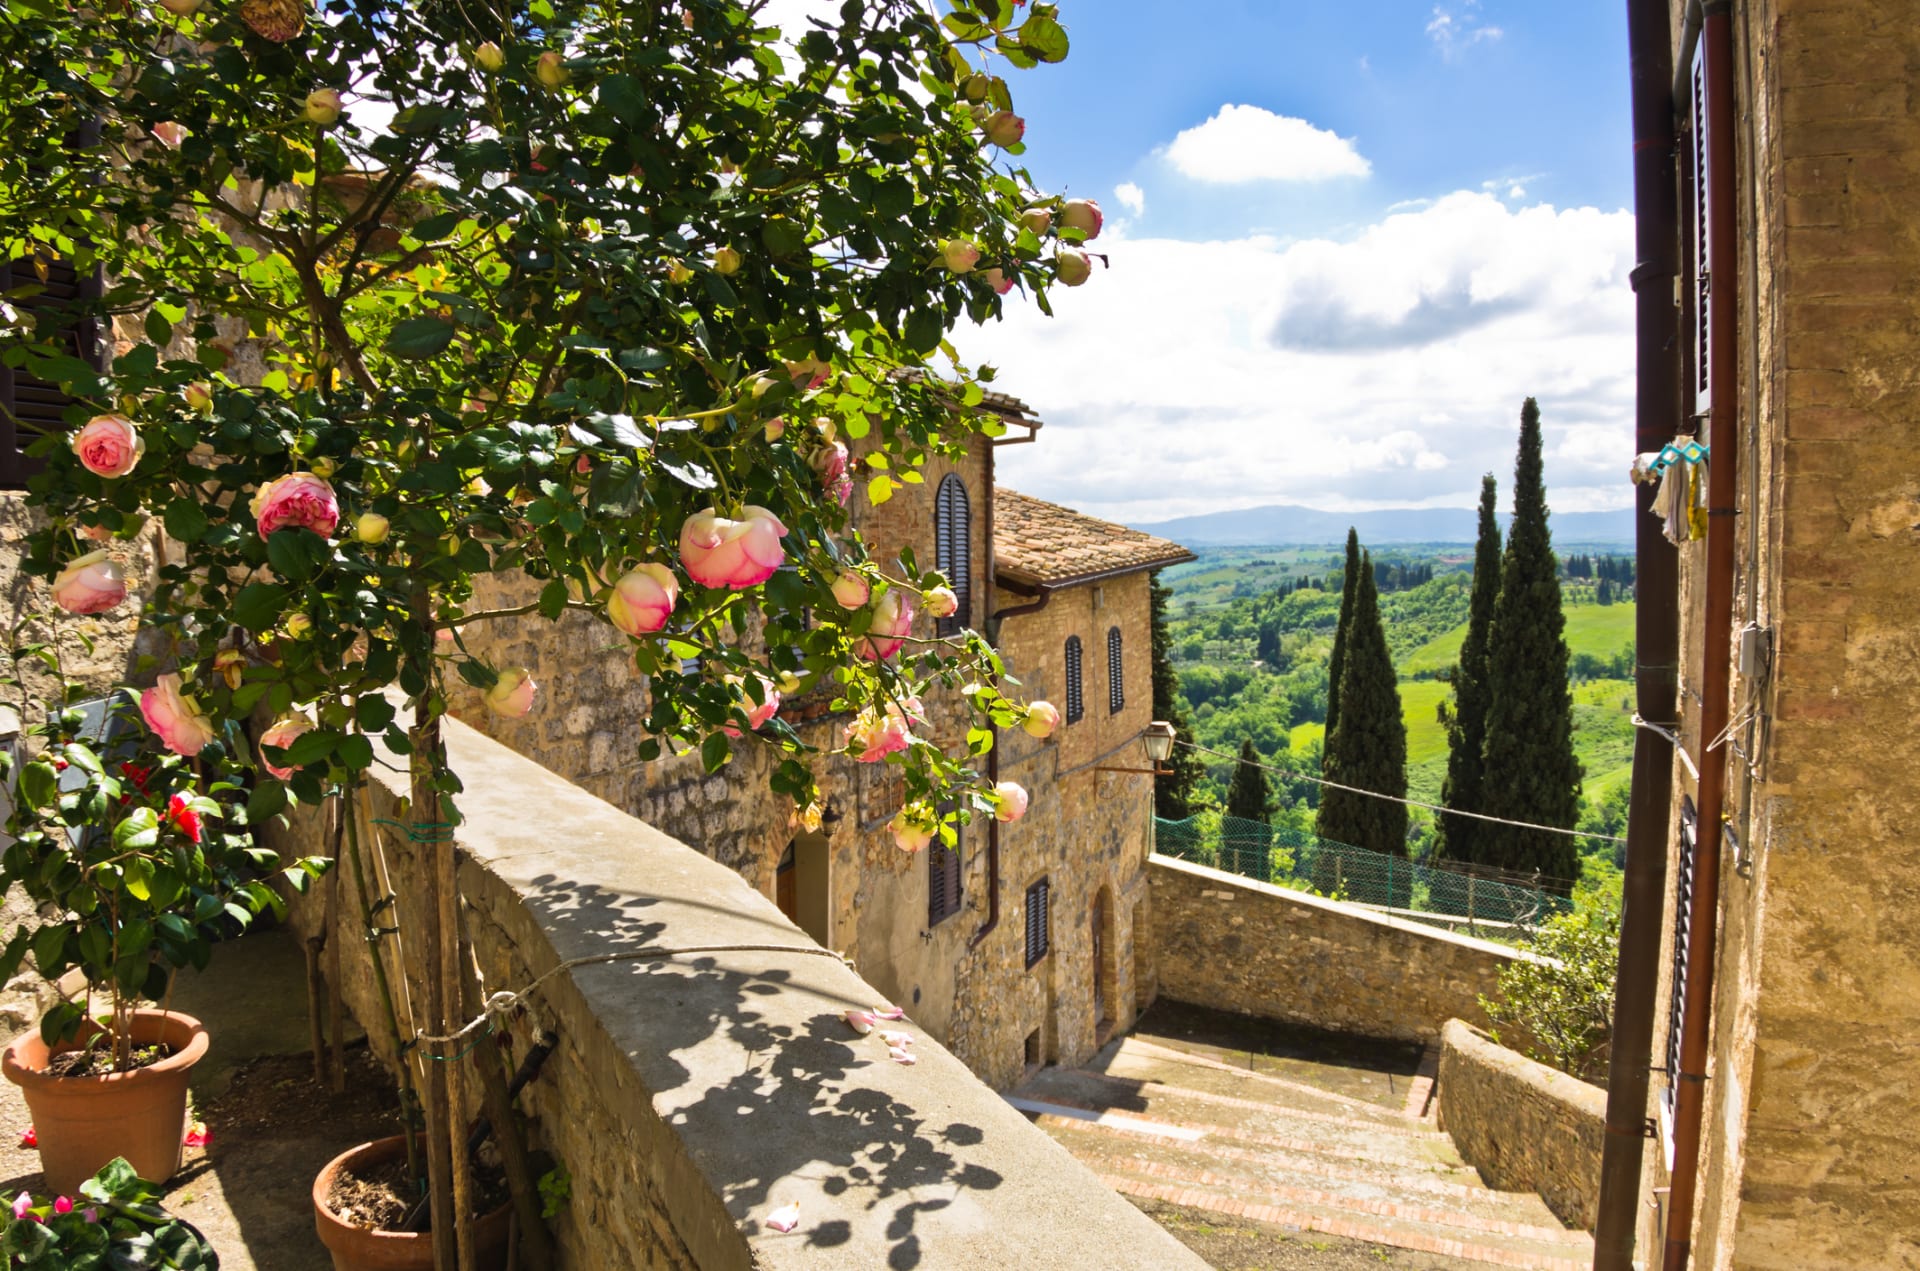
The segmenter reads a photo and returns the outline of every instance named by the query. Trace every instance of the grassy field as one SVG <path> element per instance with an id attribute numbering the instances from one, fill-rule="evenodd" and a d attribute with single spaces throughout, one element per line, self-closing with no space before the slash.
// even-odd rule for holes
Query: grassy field
<path id="1" fill-rule="evenodd" d="M 1567 642 L 1570 654 L 1588 653 L 1601 658 L 1614 657 L 1633 639 L 1636 606 L 1630 602 L 1605 606 L 1593 605 L 1570 606 L 1565 610 Z M 1398 664 L 1397 669 L 1404 676 L 1447 669 L 1456 664 L 1467 626 L 1463 623 L 1419 647 Z"/>

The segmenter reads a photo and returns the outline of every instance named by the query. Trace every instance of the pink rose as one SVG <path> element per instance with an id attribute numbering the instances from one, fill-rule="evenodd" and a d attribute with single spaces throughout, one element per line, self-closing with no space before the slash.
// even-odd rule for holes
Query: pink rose
<path id="1" fill-rule="evenodd" d="M 678 580 L 667 566 L 655 563 L 644 563 L 628 572 L 615 583 L 607 601 L 608 618 L 615 626 L 630 636 L 638 636 L 659 631 L 664 628 L 677 600 L 679 589 Z"/>
<path id="2" fill-rule="evenodd" d="M 997 294 L 1004 295 L 1011 291 L 1015 284 L 1013 279 L 1006 276 L 1003 270 L 997 267 L 993 267 L 982 272 L 982 278 Z"/>
<path id="3" fill-rule="evenodd" d="M 526 669 L 513 669 L 500 673 L 498 680 L 484 695 L 485 704 L 492 713 L 506 718 L 522 718 L 531 712 L 538 688 Z"/>
<path id="4" fill-rule="evenodd" d="M 784 417 L 776 417 L 766 422 L 764 429 L 764 434 L 767 441 L 772 442 L 779 440 L 786 430 L 786 422 Z"/>
<path id="5" fill-rule="evenodd" d="M 264 537 L 288 526 L 306 528 L 324 537 L 330 537 L 339 522 L 340 509 L 332 487 L 321 477 L 309 472 L 296 472 L 267 483 L 258 490 L 251 501 L 250 508 L 257 521 L 259 533 Z"/>
<path id="6" fill-rule="evenodd" d="M 1056 275 L 1064 285 L 1077 288 L 1089 279 L 1091 272 L 1091 262 L 1087 253 L 1074 248 L 1062 247 L 1055 254 Z"/>
<path id="7" fill-rule="evenodd" d="M 683 526 L 680 541 L 680 560 L 694 581 L 708 587 L 738 590 L 758 585 L 770 577 L 786 559 L 779 540 L 789 531 L 769 510 L 749 505 L 740 521 L 720 517 L 712 507 L 690 516 Z"/>
<path id="8" fill-rule="evenodd" d="M 918 805 L 903 808 L 889 823 L 888 827 L 898 847 L 910 853 L 920 852 L 930 845 L 937 831 L 937 821 L 929 809 Z"/>
<path id="9" fill-rule="evenodd" d="M 190 382 L 182 388 L 181 393 L 184 403 L 194 412 L 206 416 L 212 412 L 213 402 L 210 384 L 204 381 Z"/>
<path id="10" fill-rule="evenodd" d="M 781 694 L 772 682 L 763 677 L 756 676 L 764 699 L 756 705 L 743 689 L 744 681 L 736 677 L 727 677 L 728 682 L 741 696 L 740 706 L 747 714 L 748 730 L 755 731 L 775 715 L 781 705 Z M 736 724 L 723 725 L 723 731 L 728 737 L 739 738 L 743 732 Z"/>
<path id="11" fill-rule="evenodd" d="M 187 757 L 197 756 L 218 735 L 215 726 L 182 691 L 179 674 L 169 673 L 158 677 L 155 685 L 143 693 L 140 700 L 141 713 L 147 724 L 170 750 Z"/>
<path id="12" fill-rule="evenodd" d="M 332 88 L 323 88 L 312 91 L 306 98 L 303 105 L 303 117 L 309 122 L 321 127 L 329 127 L 338 121 L 343 109 L 343 102 L 340 94 Z"/>
<path id="13" fill-rule="evenodd" d="M 795 387 L 805 391 L 815 389 L 825 384 L 832 370 L 831 363 L 813 356 L 795 361 L 789 361 L 785 363 L 786 370 Z"/>
<path id="14" fill-rule="evenodd" d="M 848 465 L 848 452 L 845 445 L 837 441 L 833 441 L 813 455 L 810 461 L 812 467 L 821 480 L 823 485 L 829 485 L 846 473 Z"/>
<path id="15" fill-rule="evenodd" d="M 869 707 L 858 715 L 848 729 L 848 743 L 861 748 L 855 759 L 863 763 L 878 762 L 889 754 L 905 750 L 913 740 L 911 726 L 921 721 L 922 706 L 916 698 L 907 698 L 901 702 L 888 704 L 883 707 Z"/>
<path id="16" fill-rule="evenodd" d="M 183 125 L 174 121 L 165 121 L 153 125 L 152 133 L 156 140 L 169 148 L 178 148 L 189 134 L 189 130 Z"/>
<path id="17" fill-rule="evenodd" d="M 108 560 L 106 551 L 95 551 L 71 560 L 52 583 L 52 598 L 61 608 L 78 615 L 96 614 L 112 609 L 126 598 L 127 589 L 123 571 L 119 565 Z"/>
<path id="18" fill-rule="evenodd" d="M 144 443 L 133 423 L 121 414 L 101 414 L 90 419 L 71 439 L 71 447 L 84 466 L 99 476 L 112 478 L 124 476 L 132 471 L 145 451 Z"/>
<path id="19" fill-rule="evenodd" d="M 903 589 L 895 588 L 889 590 L 875 605 L 874 616 L 867 636 L 856 644 L 856 651 L 861 657 L 874 661 L 883 661 L 898 652 L 911 628 L 914 610 L 911 598 Z"/>
<path id="20" fill-rule="evenodd" d="M 297 715 L 278 720 L 261 735 L 262 763 L 266 770 L 277 779 L 288 780 L 293 774 L 293 768 L 279 766 L 265 756 L 266 747 L 285 750 L 300 736 L 311 730 L 312 724 Z"/>
<path id="21" fill-rule="evenodd" d="M 23 1191 L 17 1195 L 12 1205 L 12 1213 L 15 1220 L 27 1219 L 31 1213 L 32 1203 L 30 1193 Z"/>
<path id="22" fill-rule="evenodd" d="M 864 606 L 870 598 L 871 586 L 864 576 L 849 570 L 841 573 L 834 581 L 831 589 L 836 602 L 846 609 L 853 610 Z"/>
<path id="23" fill-rule="evenodd" d="M 997 820 L 1003 823 L 1015 822 L 1025 815 L 1029 805 L 1029 794 L 1022 785 L 1010 781 L 1002 781 L 993 788 L 998 801 L 995 816 Z"/>
<path id="24" fill-rule="evenodd" d="M 981 128 L 986 140 L 993 145 L 1006 149 L 1022 141 L 1026 124 L 1023 118 L 1007 110 L 1002 110 L 990 115 Z"/>
<path id="25" fill-rule="evenodd" d="M 950 587 L 938 586 L 927 590 L 922 595 L 923 604 L 927 613 L 937 618 L 944 618 L 952 616 L 958 611 L 959 605 L 957 595 Z"/>
<path id="26" fill-rule="evenodd" d="M 549 51 L 541 53 L 536 62 L 536 75 L 542 85 L 550 89 L 559 89 L 571 80 L 571 72 L 558 52 Z"/>
<path id="27" fill-rule="evenodd" d="M 1096 201 L 1089 199 L 1076 199 L 1065 202 L 1061 214 L 1061 220 L 1064 227 L 1084 232 L 1086 240 L 1091 240 L 1098 237 L 1103 221 L 1102 213 Z"/>
<path id="28" fill-rule="evenodd" d="M 1019 216 L 1024 227 L 1030 230 L 1036 235 L 1045 235 L 1053 224 L 1053 215 L 1050 209 L 1036 206 L 1024 210 Z"/>
<path id="29" fill-rule="evenodd" d="M 1030 704 L 1027 709 L 1027 716 L 1022 726 L 1028 734 L 1038 739 L 1045 739 L 1056 729 L 1060 721 L 1059 711 L 1049 702 L 1041 700 Z"/>
<path id="30" fill-rule="evenodd" d="M 957 275 L 963 275 L 970 272 L 978 262 L 981 253 L 978 247 L 967 239 L 957 239 L 944 240 L 941 246 L 941 256 L 942 262 L 948 271 Z"/>

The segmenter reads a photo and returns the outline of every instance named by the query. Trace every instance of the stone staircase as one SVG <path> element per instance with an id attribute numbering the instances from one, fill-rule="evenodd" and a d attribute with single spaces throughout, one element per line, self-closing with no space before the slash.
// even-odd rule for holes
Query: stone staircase
<path id="1" fill-rule="evenodd" d="M 1291 1034 L 1275 1047 L 1272 1027 L 1175 1006 L 1157 1006 L 1132 1034 L 1110 1043 L 1081 1069 L 1041 1068 L 1007 1098 L 1113 1187 L 1150 1210 L 1169 1205 L 1218 1221 L 1224 1215 L 1273 1234 L 1310 1232 L 1422 1254 L 1419 1267 L 1507 1266 L 1553 1271 L 1586 1271 L 1593 1257 L 1591 1236 L 1564 1228 L 1536 1195 L 1488 1189 L 1430 1117 L 1431 1059 L 1402 1047 L 1316 1057 L 1313 1039 Z M 1259 1054 L 1222 1030 L 1266 1029 Z"/>

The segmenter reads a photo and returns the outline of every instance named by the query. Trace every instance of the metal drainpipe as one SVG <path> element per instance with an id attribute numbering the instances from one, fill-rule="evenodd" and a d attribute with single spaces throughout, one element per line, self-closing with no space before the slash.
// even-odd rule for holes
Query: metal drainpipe
<path id="1" fill-rule="evenodd" d="M 1731 0 L 1711 0 L 1702 6 L 1707 124 L 1710 403 L 1708 417 L 1710 447 L 1705 617 L 1703 627 L 1701 738 L 1717 738 L 1726 729 L 1729 710 L 1730 652 L 1736 543 L 1737 379 L 1735 335 L 1738 252 L 1733 185 L 1734 102 Z M 1664 1271 L 1683 1271 L 1689 1260 L 1701 1154 L 1701 1136 L 1717 954 L 1718 903 L 1728 753 L 1724 746 L 1718 754 L 1699 755 L 1698 832 L 1684 997 L 1684 1024 L 1674 1100 L 1673 1158 Z"/>
<path id="2" fill-rule="evenodd" d="M 1673 755 L 1669 741 L 1642 728 L 1635 736 L 1604 1143 L 1595 1235 L 1594 1271 L 1632 1271 L 1644 1147 L 1671 817 Z M 1674 292 L 1678 249 L 1677 144 L 1667 0 L 1627 0 L 1632 106 L 1637 262 L 1631 276 L 1636 305 L 1637 362 L 1636 452 L 1656 451 L 1676 433 L 1680 414 L 1680 340 Z M 1664 722 L 1675 718 L 1678 649 L 1677 554 L 1653 508 L 1656 487 L 1647 483 L 1636 492 L 1636 708 L 1642 719 Z"/>
<path id="3" fill-rule="evenodd" d="M 984 571 L 982 593 L 984 600 L 981 612 L 987 617 L 982 625 L 992 627 L 996 644 L 998 632 L 995 613 L 994 548 L 995 460 L 993 439 L 988 439 L 985 446 Z M 984 921 L 969 940 L 968 951 L 976 949 L 996 928 L 1000 918 L 1000 822 L 995 818 L 988 821 L 986 876 L 988 912 Z M 997 785 L 1000 771 L 1000 748 L 997 728 L 989 720 L 988 727 L 993 736 L 987 756 L 988 780 Z"/>

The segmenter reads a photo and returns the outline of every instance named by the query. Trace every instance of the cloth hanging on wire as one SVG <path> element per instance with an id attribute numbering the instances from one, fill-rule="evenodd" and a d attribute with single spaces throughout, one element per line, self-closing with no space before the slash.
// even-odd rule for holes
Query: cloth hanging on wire
<path id="1" fill-rule="evenodd" d="M 1659 482 L 1650 512 L 1661 517 L 1665 536 L 1678 545 L 1706 537 L 1709 447 L 1683 434 L 1657 452 L 1637 454 L 1632 469 L 1632 478 L 1636 483 Z"/>

